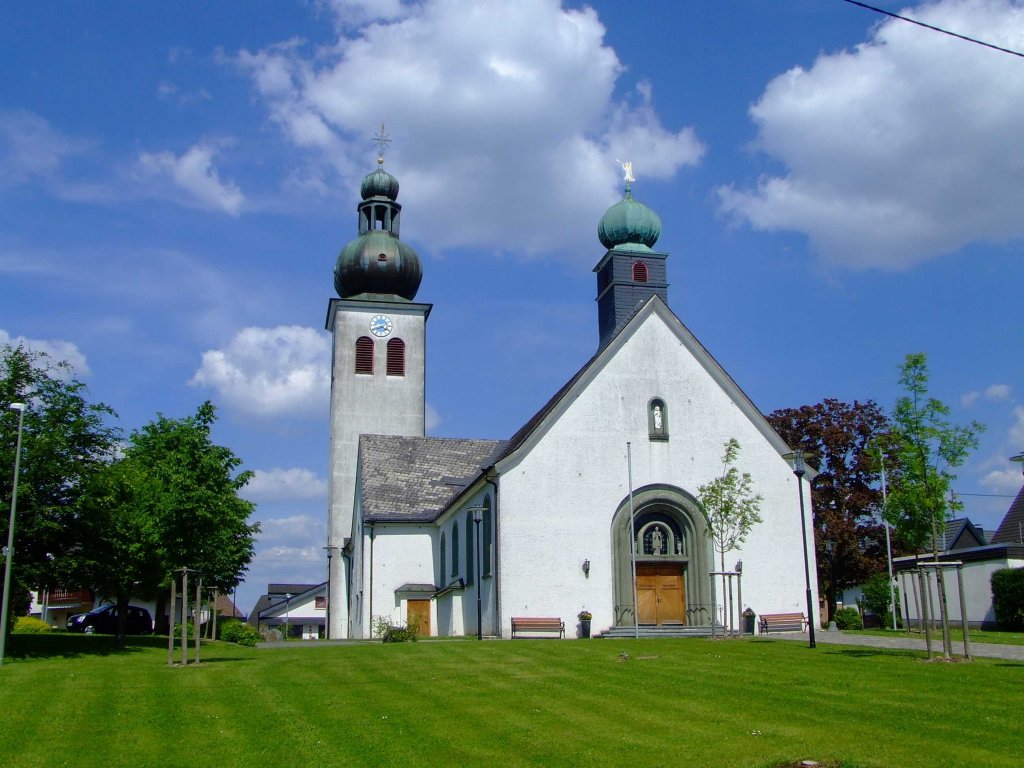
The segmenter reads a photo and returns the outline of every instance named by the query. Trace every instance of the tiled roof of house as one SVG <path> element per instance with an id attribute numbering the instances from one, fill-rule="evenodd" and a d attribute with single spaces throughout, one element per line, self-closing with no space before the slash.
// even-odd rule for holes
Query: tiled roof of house
<path id="1" fill-rule="evenodd" d="M 368 522 L 430 522 L 438 517 L 449 501 L 480 475 L 482 470 L 494 463 L 495 458 L 506 445 L 506 441 L 372 435 L 361 435 L 359 447 L 360 478 L 364 520 Z"/>
<path id="2" fill-rule="evenodd" d="M 1024 540 L 1021 533 L 1024 528 L 1024 486 L 1022 486 L 995 533 L 991 538 L 991 543 L 1017 543 Z"/>

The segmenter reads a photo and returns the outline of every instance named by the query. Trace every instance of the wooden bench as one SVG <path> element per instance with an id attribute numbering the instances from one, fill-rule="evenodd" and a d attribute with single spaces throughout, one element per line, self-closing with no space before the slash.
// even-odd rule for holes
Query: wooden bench
<path id="1" fill-rule="evenodd" d="M 512 637 L 515 638 L 517 632 L 544 633 L 542 632 L 558 633 L 560 638 L 564 637 L 565 628 L 564 623 L 560 618 L 522 617 L 512 617 Z"/>
<path id="2" fill-rule="evenodd" d="M 804 631 L 807 624 L 805 616 L 801 613 L 783 613 L 781 614 L 764 614 L 760 615 L 760 629 L 761 633 L 766 634 L 772 631 L 784 632 L 785 631 Z"/>

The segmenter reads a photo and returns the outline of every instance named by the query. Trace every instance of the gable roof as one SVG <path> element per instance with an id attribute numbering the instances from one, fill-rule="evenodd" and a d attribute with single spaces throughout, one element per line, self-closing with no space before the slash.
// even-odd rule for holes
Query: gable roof
<path id="1" fill-rule="evenodd" d="M 1021 531 L 1024 527 L 1024 485 L 1020 490 L 1007 511 L 996 532 L 991 538 L 991 543 L 1018 543 L 1022 541 Z"/>
<path id="2" fill-rule="evenodd" d="M 605 346 L 600 349 L 566 383 L 509 441 L 494 463 L 503 460 L 525 445 L 542 428 L 564 400 L 584 380 L 588 381 L 626 342 L 634 330 L 652 314 L 658 314 L 680 339 L 684 346 L 723 389 L 772 445 L 782 454 L 790 451 L 790 447 L 782 439 L 746 394 L 658 295 L 654 295 L 647 300 Z M 818 474 L 808 467 L 808 480 Z"/>
<path id="3" fill-rule="evenodd" d="M 359 478 L 362 497 L 363 519 L 367 522 L 432 522 L 443 512 L 450 501 L 460 493 L 494 462 L 506 445 L 506 441 L 374 435 L 360 435 L 359 450 Z"/>
<path id="4" fill-rule="evenodd" d="M 278 602 L 284 600 L 284 595 L 289 594 L 296 596 L 316 587 L 318 585 L 287 583 L 269 583 L 266 594 L 260 596 L 247 619 L 247 623 L 256 626 L 258 622 L 260 613 Z"/>
<path id="5" fill-rule="evenodd" d="M 271 602 L 257 613 L 258 618 L 279 616 L 289 611 L 294 612 L 311 598 L 320 595 L 326 595 L 327 583 L 323 583 L 311 586 L 300 593 L 292 594 L 290 600 L 284 598 L 279 594 L 266 596 L 271 598 Z"/>
<path id="6" fill-rule="evenodd" d="M 956 518 L 945 522 L 942 534 L 940 534 L 939 551 L 945 552 L 973 547 L 982 546 L 988 543 L 983 534 L 968 518 Z"/>

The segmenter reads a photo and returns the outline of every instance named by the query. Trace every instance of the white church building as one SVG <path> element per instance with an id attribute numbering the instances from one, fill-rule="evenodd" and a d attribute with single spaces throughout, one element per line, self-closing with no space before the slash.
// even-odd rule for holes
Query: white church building
<path id="1" fill-rule="evenodd" d="M 629 173 L 623 199 L 607 211 L 598 226 L 603 252 L 596 265 L 599 344 L 594 356 L 514 435 L 501 441 L 425 437 L 425 327 L 432 306 L 414 301 L 422 274 L 417 253 L 399 239 L 398 181 L 380 165 L 363 180 L 358 208 L 359 233 L 338 256 L 326 327 L 333 335 L 329 512 L 330 560 L 329 637 L 368 638 L 375 616 L 397 623 L 418 622 L 421 634 L 511 636 L 513 617 L 550 617 L 564 620 L 567 637 L 576 637 L 578 613 L 591 612 L 593 633 L 673 628 L 701 631 L 738 622 L 744 606 L 761 613 L 806 613 L 802 534 L 813 545 L 808 484 L 801 484 L 808 517 L 802 532 L 797 479 L 784 455 L 790 450 L 739 386 L 668 307 L 665 254 L 652 249 L 662 231 L 658 215 L 632 198 Z M 741 548 L 727 554 L 726 571 L 742 560 L 742 602 L 722 600 L 722 586 L 697 489 L 722 474 L 723 445 L 732 437 L 742 445 L 738 469 L 751 474 L 763 521 L 753 527 Z M 811 586 L 817 607 L 817 577 L 811 561 Z"/>

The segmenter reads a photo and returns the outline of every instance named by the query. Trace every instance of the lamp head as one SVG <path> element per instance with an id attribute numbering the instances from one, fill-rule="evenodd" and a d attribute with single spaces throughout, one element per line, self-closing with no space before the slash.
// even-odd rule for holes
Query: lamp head
<path id="1" fill-rule="evenodd" d="M 9 404 L 9 408 L 16 411 L 23 412 L 26 407 L 25 403 L 17 402 L 13 402 Z"/>
<path id="2" fill-rule="evenodd" d="M 810 454 L 805 452 L 801 449 L 797 449 L 789 453 L 783 455 L 783 458 L 787 460 L 793 468 L 794 474 L 801 478 L 806 473 L 807 467 L 807 461 L 814 457 Z"/>
<path id="3" fill-rule="evenodd" d="M 1024 473 L 1024 451 L 1014 456 L 1010 457 L 1009 461 L 1015 462 L 1020 464 L 1022 469 L 1022 473 Z"/>

